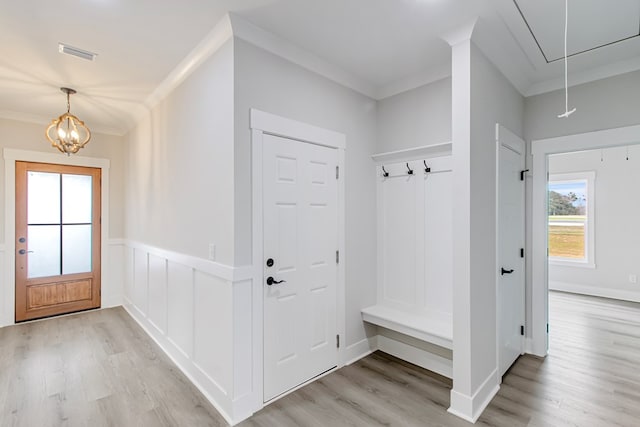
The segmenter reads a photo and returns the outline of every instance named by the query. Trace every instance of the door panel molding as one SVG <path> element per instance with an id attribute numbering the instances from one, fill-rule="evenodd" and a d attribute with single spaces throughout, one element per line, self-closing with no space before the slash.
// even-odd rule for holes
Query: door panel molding
<path id="1" fill-rule="evenodd" d="M 263 136 L 267 134 L 338 149 L 338 163 L 340 179 L 338 181 L 338 249 L 340 253 L 340 261 L 338 265 L 337 298 L 336 304 L 338 333 L 341 337 L 341 344 L 338 350 L 338 368 L 344 366 L 346 354 L 345 349 L 345 263 L 346 259 L 345 242 L 345 185 L 344 175 L 346 138 L 343 134 L 254 109 L 251 109 L 252 155 L 252 242 L 253 294 L 252 345 L 252 376 L 251 411 L 255 412 L 264 406 L 263 399 L 264 394 L 263 383 L 264 374 L 263 369 L 263 287 L 263 208 L 262 204 L 263 190 L 262 178 L 263 174 Z"/>
<path id="2" fill-rule="evenodd" d="M 101 208 L 102 225 L 101 230 L 101 264 L 105 267 L 109 265 L 108 261 L 109 227 L 109 179 L 110 159 L 78 156 L 65 156 L 58 153 L 11 149 L 5 148 L 3 154 L 5 165 L 5 188 L 4 231 L 5 239 L 4 246 L 5 252 L 3 269 L 4 274 L 0 283 L 0 294 L 1 298 L 0 313 L 0 327 L 15 324 L 15 162 L 20 161 L 100 168 L 102 177 L 101 194 L 102 203 Z M 102 297 L 103 301 L 106 294 L 112 291 L 108 282 L 106 268 L 101 270 Z"/>

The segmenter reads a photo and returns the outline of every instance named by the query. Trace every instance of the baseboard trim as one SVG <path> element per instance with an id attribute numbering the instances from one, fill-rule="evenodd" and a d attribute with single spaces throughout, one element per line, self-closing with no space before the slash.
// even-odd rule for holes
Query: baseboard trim
<path id="1" fill-rule="evenodd" d="M 159 336 L 141 311 L 125 296 L 123 307 L 130 316 L 159 347 L 187 378 L 204 396 L 209 401 L 225 420 L 228 423 L 232 426 L 243 420 L 237 420 L 229 415 L 219 402 L 221 398 L 227 396 L 227 393 L 214 381 L 205 375 L 205 381 L 209 380 L 220 395 L 218 399 L 214 398 L 210 389 L 202 385 L 202 381 L 196 378 L 194 374 L 201 374 L 202 372 L 198 366 L 187 358 L 185 358 L 183 353 L 178 349 L 174 352 L 171 348 L 172 344 L 165 336 Z M 189 364 L 193 366 L 193 369 L 186 368 Z"/>
<path id="2" fill-rule="evenodd" d="M 594 296 L 627 301 L 640 302 L 640 292 L 631 291 L 627 290 L 613 289 L 563 282 L 553 281 L 549 281 L 549 290 L 553 290 L 571 293 Z"/>
<path id="3" fill-rule="evenodd" d="M 450 405 L 448 412 L 471 423 L 475 423 L 500 389 L 499 380 L 496 367 L 489 375 L 472 396 L 466 395 L 455 390 L 455 382 L 454 385 L 454 390 L 451 391 L 451 398 Z"/>
<path id="4" fill-rule="evenodd" d="M 366 338 L 349 346 L 345 348 L 343 356 L 343 366 L 349 365 L 369 355 L 377 350 L 377 341 L 375 335 L 374 337 Z"/>

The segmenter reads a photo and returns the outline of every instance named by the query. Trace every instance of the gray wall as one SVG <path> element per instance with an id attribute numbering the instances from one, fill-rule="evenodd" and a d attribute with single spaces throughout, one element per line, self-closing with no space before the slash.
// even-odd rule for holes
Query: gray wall
<path id="1" fill-rule="evenodd" d="M 572 87 L 569 88 L 569 107 L 578 109 L 567 119 L 558 119 L 557 115 L 564 112 L 564 89 L 526 98 L 525 106 L 525 118 L 524 135 L 527 141 L 533 140 L 633 125 L 640 123 L 640 71 L 633 72 Z"/>
<path id="2" fill-rule="evenodd" d="M 254 108 L 346 134 L 345 170 L 344 175 L 346 190 L 346 345 L 351 345 L 365 338 L 366 334 L 360 312 L 361 308 L 375 304 L 376 290 L 376 254 L 375 169 L 370 156 L 374 153 L 376 136 L 376 101 L 318 75 L 242 40 L 235 38 L 235 163 L 236 259 L 248 265 L 251 258 L 251 174 L 250 136 L 249 109 Z"/>
<path id="3" fill-rule="evenodd" d="M 477 368 L 472 371 L 472 388 L 479 387 L 496 366 L 496 274 L 495 270 L 496 262 L 496 160 L 495 125 L 499 123 L 518 135 L 522 135 L 523 129 L 524 99 L 520 94 L 476 46 L 472 44 L 471 55 L 471 234 L 471 316 L 474 332 L 471 336 L 472 362 Z"/>
<path id="4" fill-rule="evenodd" d="M 556 116 L 564 111 L 564 89 L 525 98 L 524 135 L 528 145 L 528 153 L 531 153 L 531 141 L 535 140 L 640 124 L 640 71 L 628 73 L 575 86 L 569 88 L 569 109 L 576 107 L 576 112 L 566 119 L 560 119 Z M 531 221 L 527 221 L 526 245 L 527 283 L 527 300 L 531 302 L 531 293 L 533 285 L 531 275 Z M 530 219 L 532 194 L 531 179 L 527 179 L 526 202 Z M 531 324 L 531 307 L 529 302 L 527 309 L 527 324 Z M 530 169 L 531 155 L 527 156 L 527 164 Z"/>
<path id="5" fill-rule="evenodd" d="M 233 152 L 233 44 L 230 40 L 200 66 L 163 100 L 130 132 L 126 149 L 125 189 L 126 193 L 126 237 L 150 245 L 207 259 L 209 242 L 216 244 L 216 262 L 234 266 Z"/>
<path id="6" fill-rule="evenodd" d="M 378 101 L 377 116 L 377 136 L 376 151 L 380 153 L 393 151 L 451 141 L 451 117 L 452 111 L 451 78 L 449 77 Z"/>

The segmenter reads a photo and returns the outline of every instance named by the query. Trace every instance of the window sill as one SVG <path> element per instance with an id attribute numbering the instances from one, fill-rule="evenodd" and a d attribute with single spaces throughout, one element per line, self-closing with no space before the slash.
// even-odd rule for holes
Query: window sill
<path id="1" fill-rule="evenodd" d="M 572 267 L 592 269 L 596 269 L 596 264 L 592 262 L 580 261 L 573 261 L 558 259 L 549 258 L 549 265 L 559 266 L 566 267 Z"/>

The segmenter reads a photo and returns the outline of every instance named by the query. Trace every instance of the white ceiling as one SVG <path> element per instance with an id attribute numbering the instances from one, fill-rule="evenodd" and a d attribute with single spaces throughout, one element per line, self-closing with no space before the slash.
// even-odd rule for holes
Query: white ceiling
<path id="1" fill-rule="evenodd" d="M 559 88 L 562 80 L 562 61 L 552 61 L 562 56 L 564 0 L 128 0 L 0 0 L 0 116 L 45 124 L 65 109 L 65 99 L 58 87 L 68 86 L 79 90 L 72 98 L 72 111 L 84 120 L 94 131 L 121 134 L 128 130 L 152 93 L 228 12 L 288 42 L 350 77 L 346 84 L 378 99 L 445 76 L 450 72 L 450 49 L 442 39 L 443 35 L 479 17 L 474 40 L 521 92 L 526 95 Z M 570 53 L 584 52 L 570 58 L 570 81 L 577 83 L 640 68 L 640 0 L 580 0 L 570 2 L 569 39 Z M 58 41 L 97 53 L 97 59 L 93 62 L 58 54 Z"/>
<path id="2" fill-rule="evenodd" d="M 568 29 L 571 36 L 568 40 L 568 56 L 639 36 L 640 31 L 640 0 L 615 0 L 614 2 L 598 0 L 569 1 Z M 564 39 L 564 2 L 559 0 L 515 0 L 523 17 L 528 24 L 532 34 L 538 42 L 540 49 L 548 62 L 558 60 L 564 57 L 563 43 L 557 43 Z"/>

